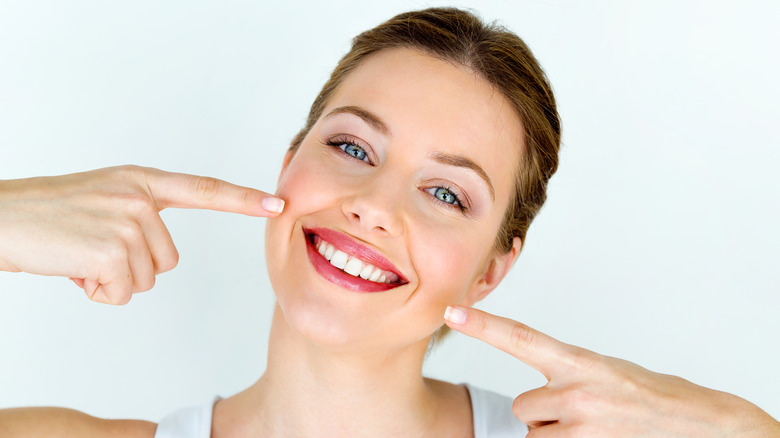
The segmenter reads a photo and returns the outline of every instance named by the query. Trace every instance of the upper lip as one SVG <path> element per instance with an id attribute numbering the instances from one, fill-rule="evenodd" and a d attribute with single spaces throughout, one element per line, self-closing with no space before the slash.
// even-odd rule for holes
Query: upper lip
<path id="1" fill-rule="evenodd" d="M 404 275 L 386 258 L 376 251 L 358 242 L 344 233 L 326 228 L 304 228 L 304 232 L 308 238 L 310 234 L 315 234 L 327 242 L 335 246 L 335 248 L 381 269 L 395 273 L 399 278 L 399 282 L 403 284 L 408 282 Z"/>

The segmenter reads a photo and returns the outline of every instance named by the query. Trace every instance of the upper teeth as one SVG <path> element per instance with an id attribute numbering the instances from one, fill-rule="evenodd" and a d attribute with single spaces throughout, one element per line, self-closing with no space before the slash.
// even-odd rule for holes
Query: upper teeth
<path id="1" fill-rule="evenodd" d="M 362 278 L 373 282 L 384 283 L 392 283 L 398 281 L 398 276 L 394 273 L 389 271 L 385 271 L 368 263 L 337 249 L 331 244 L 322 240 L 321 237 L 314 235 L 314 244 L 319 253 L 325 258 L 334 266 L 353 276 Z"/>

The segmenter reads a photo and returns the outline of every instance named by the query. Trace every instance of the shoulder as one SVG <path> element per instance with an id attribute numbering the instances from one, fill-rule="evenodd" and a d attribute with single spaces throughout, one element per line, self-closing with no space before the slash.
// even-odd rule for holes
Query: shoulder
<path id="1" fill-rule="evenodd" d="M 468 390 L 471 401 L 475 434 L 475 438 L 488 437 L 493 438 L 525 436 L 528 432 L 527 426 L 516 418 L 512 411 L 513 398 L 467 384 L 463 384 Z"/>
<path id="2" fill-rule="evenodd" d="M 28 438 L 41 437 L 88 437 L 97 436 L 115 438 L 153 438 L 155 434 L 156 424 L 148 421 L 138 420 L 111 420 L 94 417 L 72 409 L 52 407 L 27 407 L 0 410 L 0 436 L 9 438 L 22 437 Z"/>

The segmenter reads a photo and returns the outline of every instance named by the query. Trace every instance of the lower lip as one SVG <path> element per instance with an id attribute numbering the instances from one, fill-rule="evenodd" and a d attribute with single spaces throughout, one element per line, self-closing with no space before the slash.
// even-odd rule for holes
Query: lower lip
<path id="1" fill-rule="evenodd" d="M 334 266 L 318 252 L 309 238 L 304 235 L 308 257 L 315 269 L 322 277 L 335 284 L 346 289 L 356 292 L 366 293 L 387 291 L 401 285 L 398 283 L 381 283 L 373 282 L 348 274 Z"/>

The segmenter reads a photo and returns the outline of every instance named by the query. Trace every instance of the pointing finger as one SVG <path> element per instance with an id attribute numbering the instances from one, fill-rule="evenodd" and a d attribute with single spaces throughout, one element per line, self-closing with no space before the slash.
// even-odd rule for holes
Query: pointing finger
<path id="1" fill-rule="evenodd" d="M 449 306 L 445 314 L 445 321 L 449 327 L 462 333 L 481 340 L 508 353 L 539 371 L 550 381 L 554 375 L 562 374 L 567 368 L 570 346 L 514 320 L 497 316 L 473 308 Z"/>
<path id="2" fill-rule="evenodd" d="M 155 169 L 144 169 L 148 185 L 154 199 L 160 209 L 172 207 L 177 208 L 196 208 L 238 213 L 253 216 L 269 217 L 278 215 L 284 207 L 284 201 L 267 193 L 257 190 L 232 184 L 215 178 L 176 173 L 171 173 Z"/>

